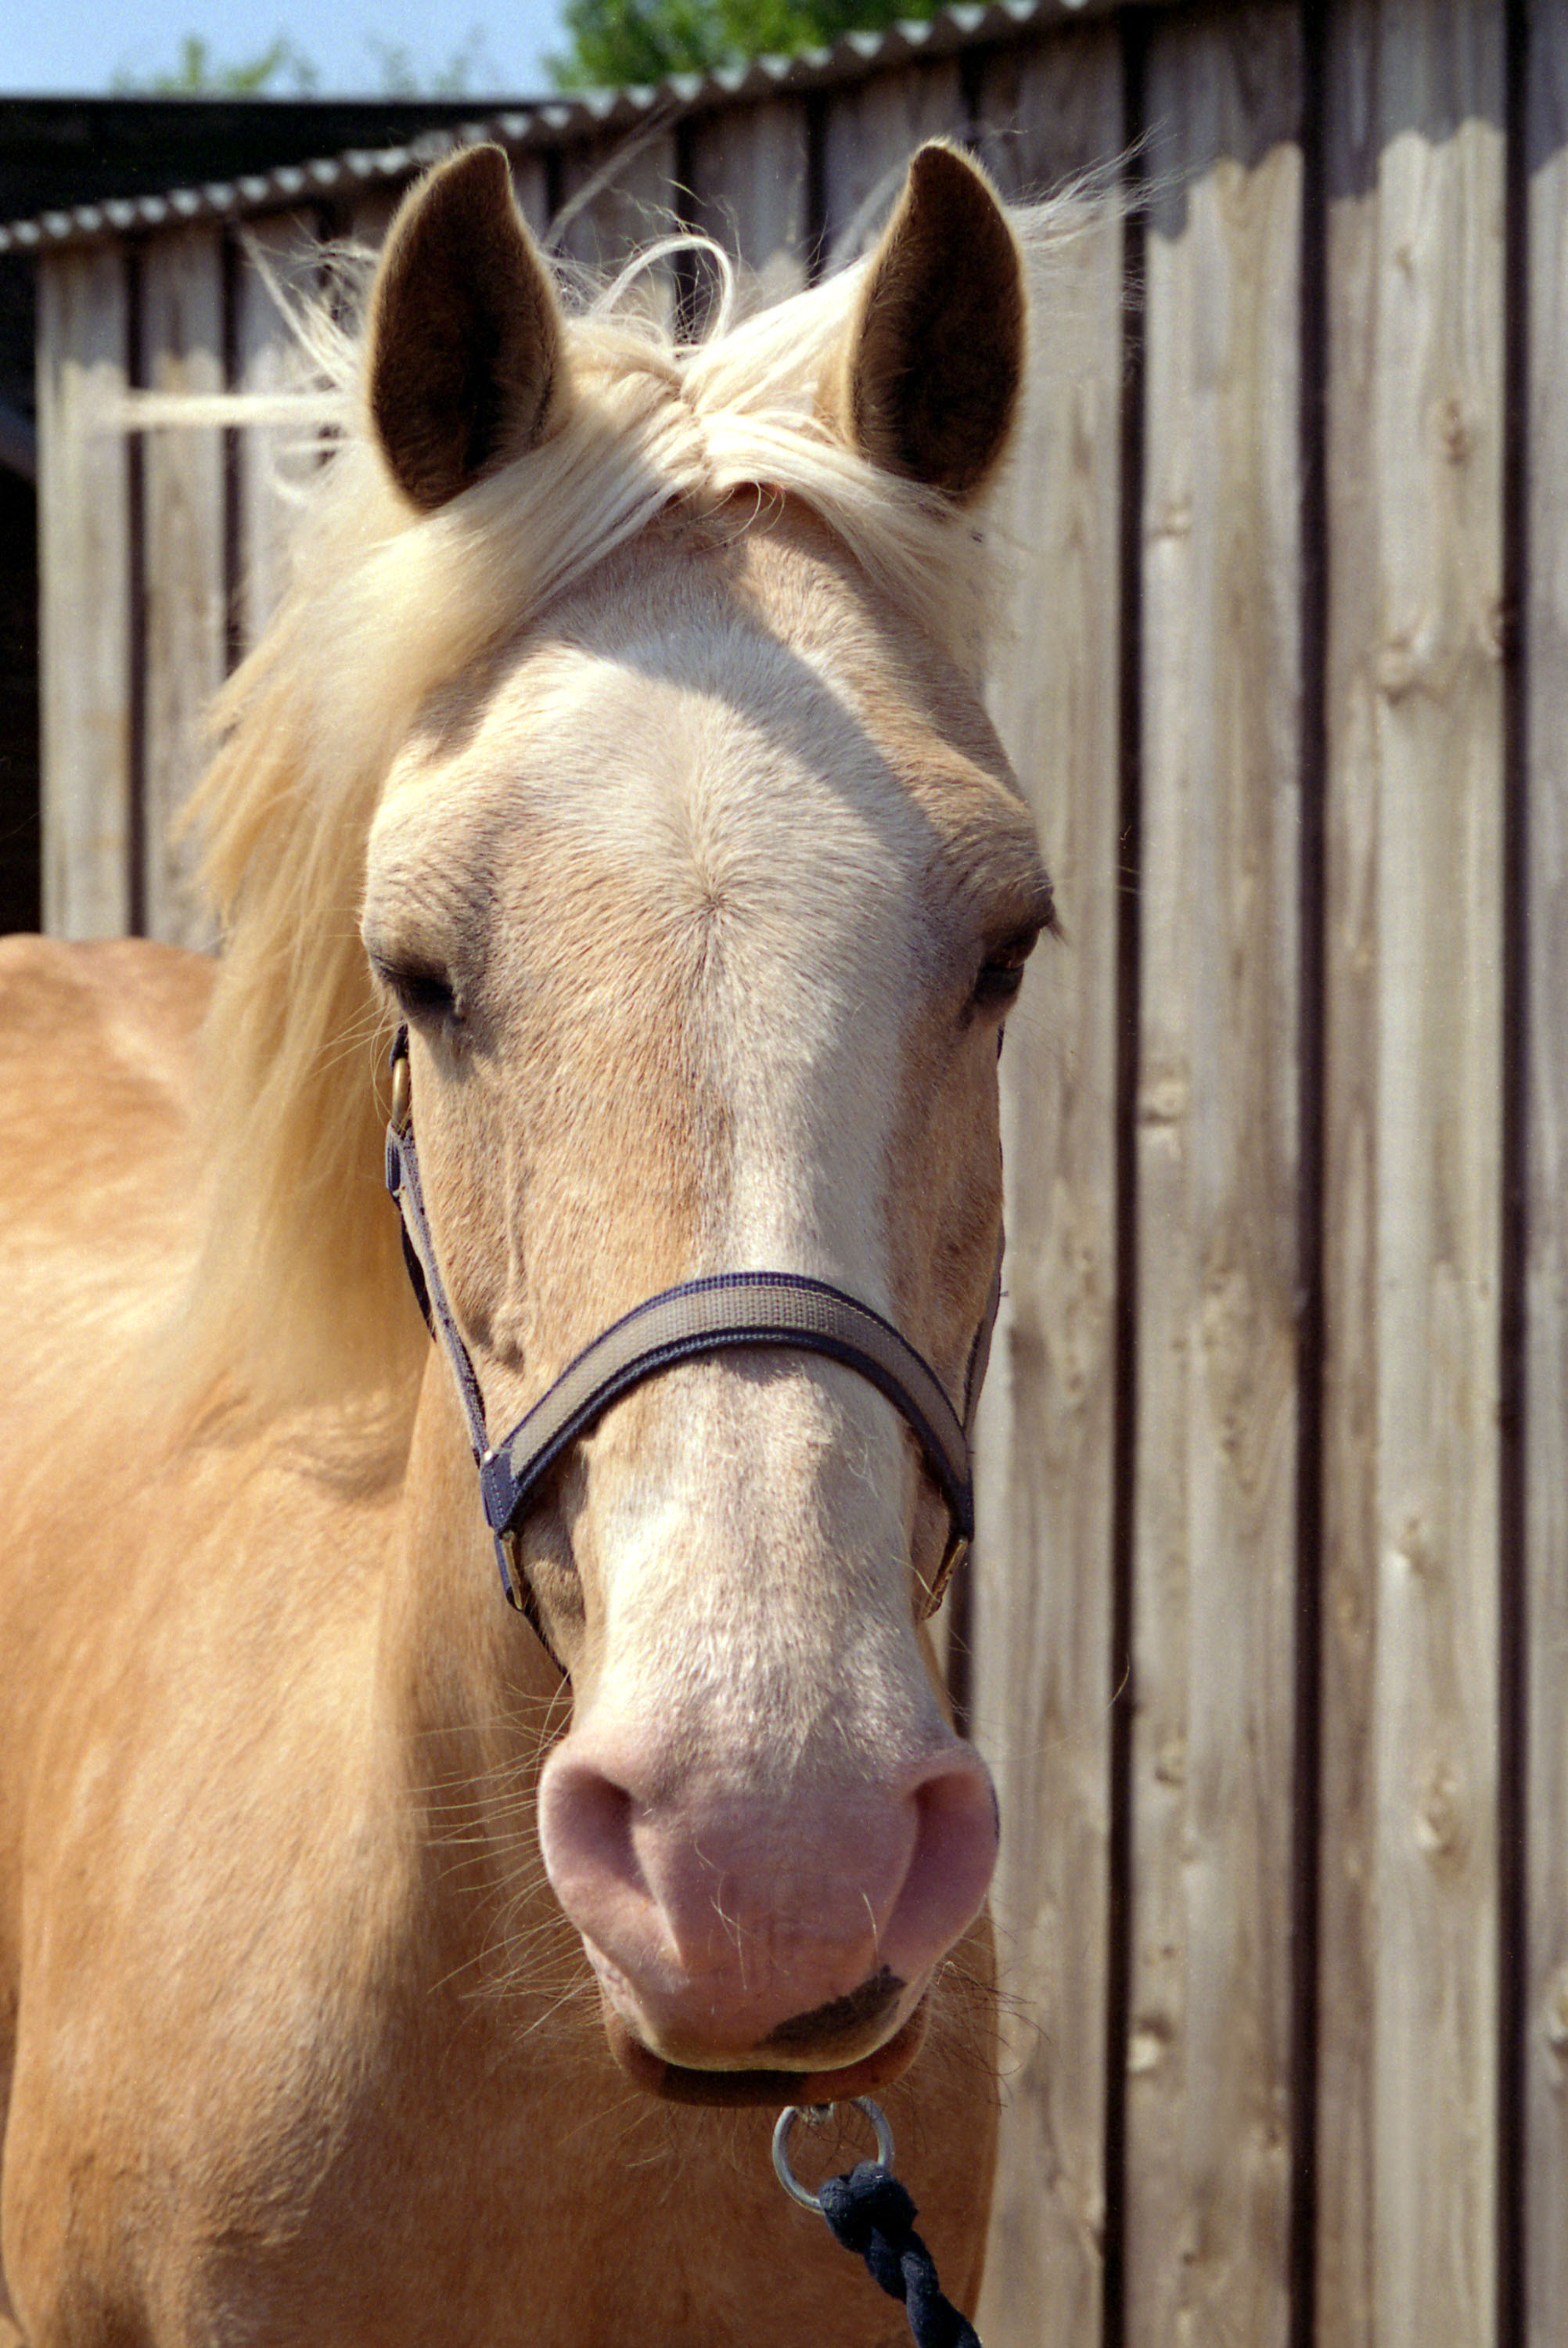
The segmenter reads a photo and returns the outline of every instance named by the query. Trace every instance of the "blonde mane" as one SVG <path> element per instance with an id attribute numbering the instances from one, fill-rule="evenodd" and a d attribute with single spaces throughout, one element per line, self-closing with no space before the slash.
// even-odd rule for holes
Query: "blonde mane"
<path id="1" fill-rule="evenodd" d="M 761 314 L 735 323 L 729 263 L 717 256 L 725 295 L 704 338 L 686 346 L 628 302 L 629 271 L 566 326 L 574 404 L 555 437 L 431 514 L 419 514 L 395 488 L 364 421 L 361 336 L 338 328 L 324 300 L 297 324 L 327 384 L 333 448 L 300 519 L 292 592 L 215 707 L 221 746 L 192 806 L 203 843 L 202 881 L 224 943 L 207 1036 L 207 1076 L 199 1143 L 210 1186 L 208 1228 L 179 1330 L 179 1385 L 189 1404 L 220 1385 L 267 1407 L 294 1397 L 408 1397 L 426 1347 L 405 1286 L 395 1217 L 382 1190 L 384 1059 L 393 1023 L 367 967 L 358 931 L 367 837 L 390 764 L 424 704 L 670 509 L 707 509 L 739 495 L 801 499 L 834 530 L 878 587 L 972 673 L 989 617 L 995 572 L 973 512 L 880 470 L 832 437 L 816 406 L 825 366 L 850 327 L 866 265 L 863 261 Z M 1063 206 L 1013 213 L 1027 257 L 1062 234 Z M 301 396 L 301 413 L 323 414 L 321 389 Z"/>

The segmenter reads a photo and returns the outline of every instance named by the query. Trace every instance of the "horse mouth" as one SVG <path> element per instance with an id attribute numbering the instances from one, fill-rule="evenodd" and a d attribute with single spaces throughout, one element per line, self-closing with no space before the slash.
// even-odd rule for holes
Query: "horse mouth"
<path id="1" fill-rule="evenodd" d="M 874 2030 L 886 2027 L 895 2013 L 907 1984 L 885 1965 L 855 1990 L 777 2025 L 762 2043 L 764 2048 L 785 2054 L 797 2050 L 806 2061 L 815 2055 L 818 2067 L 828 2067 L 835 2052 L 857 2059 L 853 2053 Z"/>
<path id="2" fill-rule="evenodd" d="M 665 2059 L 643 2045 L 601 1992 L 603 2023 L 610 2050 L 620 2068 L 641 2088 L 666 2101 L 715 2106 L 825 2104 L 866 2095 L 897 2079 L 915 2060 L 925 2039 L 928 2003 L 924 1995 L 897 2031 L 876 2051 L 841 2067 L 810 2070 L 764 2067 L 731 2069 L 688 2066 Z M 778 2043 L 781 2033 L 775 2032 L 769 2043 Z"/>

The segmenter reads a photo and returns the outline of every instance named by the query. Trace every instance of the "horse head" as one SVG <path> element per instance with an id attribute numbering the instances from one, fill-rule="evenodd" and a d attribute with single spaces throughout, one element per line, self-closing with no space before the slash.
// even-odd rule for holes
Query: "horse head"
<path id="1" fill-rule="evenodd" d="M 585 1346 L 651 1296 L 708 1276 L 760 1272 L 831 1286 L 897 1330 L 959 1408 L 996 1273 L 1002 1213 L 996 1071 L 1001 1024 L 1050 902 L 1029 819 L 976 689 L 968 577 L 981 496 L 1005 449 L 1020 381 L 1025 300 L 1013 233 L 980 173 L 939 145 L 919 153 L 890 224 L 811 358 L 810 398 L 785 414 L 768 385 L 799 362 L 776 322 L 682 354 L 568 322 L 492 149 L 464 153 L 416 190 L 395 225 L 373 290 L 365 391 L 375 448 L 415 531 L 468 532 L 477 567 L 506 568 L 511 528 L 597 546 L 421 705 L 395 750 L 368 837 L 363 943 L 407 1046 L 430 1243 L 492 1438 L 524 1416 Z M 569 1721 L 542 1762 L 538 1826 L 545 1869 L 597 1974 L 612 2045 L 647 2084 L 720 2099 L 759 2074 L 806 2075 L 815 2095 L 854 2091 L 911 2059 L 932 1977 L 983 1907 L 998 1833 L 988 1771 L 952 1724 L 920 1622 L 953 1540 L 950 1507 L 905 1413 L 852 1364 L 785 1345 L 705 1351 L 636 1383 L 564 1449 L 515 1529 L 514 1553 L 545 1638 L 570 1679 Z M 452 1421 L 446 1367 L 433 1353 L 421 1409 Z"/>

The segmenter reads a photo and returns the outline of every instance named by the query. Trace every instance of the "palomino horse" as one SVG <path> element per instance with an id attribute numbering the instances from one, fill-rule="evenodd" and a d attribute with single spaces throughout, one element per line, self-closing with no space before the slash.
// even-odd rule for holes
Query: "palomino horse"
<path id="1" fill-rule="evenodd" d="M 972 2305 L 983 2251 L 996 2092 L 985 1897 L 998 1828 L 987 1771 L 950 1725 L 922 1627 L 964 1510 L 961 1416 L 994 1297 L 1001 1217 L 996 1071 L 1001 1022 L 1050 901 L 1029 822 L 973 684 L 986 582 L 978 505 L 1010 430 L 1025 311 L 1018 240 L 982 178 L 954 150 L 928 147 L 867 264 L 687 349 L 609 306 L 567 320 L 491 149 L 463 153 L 412 193 L 390 235 L 290 599 L 229 690 L 201 816 L 224 955 L 16 942 L 4 957 L 7 1551 L 4 1648 L 5 2279 L 29 2348 L 235 2343 L 453 2348 L 860 2348 L 906 2336 L 898 2311 L 769 2173 L 773 2109 L 878 2088 L 948 2292 Z M 529 1468 L 511 1431 L 601 1332 L 675 1289 L 710 1325 L 600 1395 Z M 466 1411 L 515 1475 L 499 1550 L 533 1621 L 502 1604 Z M 420 1325 L 381 1170 L 390 1102 L 396 1176 L 442 1344 Z M 815 1334 L 713 1334 L 713 1296 L 726 1313 L 812 1299 Z"/>

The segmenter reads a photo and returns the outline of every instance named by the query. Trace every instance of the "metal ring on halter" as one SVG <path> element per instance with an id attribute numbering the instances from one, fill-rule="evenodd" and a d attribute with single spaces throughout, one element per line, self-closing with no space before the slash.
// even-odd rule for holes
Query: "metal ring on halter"
<path id="1" fill-rule="evenodd" d="M 800 2183 L 789 2164 L 788 2139 L 795 2121 L 804 2119 L 810 2126 L 820 2127 L 835 2107 L 835 2104 L 786 2107 L 781 2112 L 774 2132 L 772 2146 L 773 2165 L 781 2185 L 800 2206 L 821 2213 L 822 2205 L 818 2195 Z M 869 2119 L 876 2137 L 876 2166 L 892 2172 L 895 2149 L 892 2129 L 881 2106 L 869 2097 L 856 2097 L 852 2104 Z"/>

